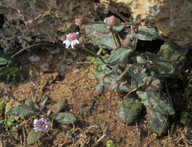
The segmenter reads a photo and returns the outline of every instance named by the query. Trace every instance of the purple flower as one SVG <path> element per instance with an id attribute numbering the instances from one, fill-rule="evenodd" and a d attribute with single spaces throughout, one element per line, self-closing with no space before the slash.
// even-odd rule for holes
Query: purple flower
<path id="1" fill-rule="evenodd" d="M 119 88 L 119 83 L 115 80 L 113 81 L 112 82 L 110 86 L 109 85 L 109 90 L 112 91 L 113 91 L 117 92 L 118 86 Z"/>
<path id="2" fill-rule="evenodd" d="M 67 35 L 67 38 L 64 42 L 63 40 L 63 44 L 65 44 L 67 49 L 71 44 L 71 46 L 73 49 L 75 45 L 80 43 L 79 42 L 77 39 L 77 38 L 79 34 L 79 32 L 73 32 L 75 33 L 71 33 Z"/>
<path id="3" fill-rule="evenodd" d="M 46 132 L 46 131 L 48 128 L 50 124 L 50 123 L 42 118 L 41 119 L 37 120 L 39 119 L 35 119 L 34 122 L 34 128 L 35 132 L 41 131 L 42 132 Z"/>

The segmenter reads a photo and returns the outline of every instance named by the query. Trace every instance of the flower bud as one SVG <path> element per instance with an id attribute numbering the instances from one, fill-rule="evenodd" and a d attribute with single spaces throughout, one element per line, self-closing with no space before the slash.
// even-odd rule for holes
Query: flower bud
<path id="1" fill-rule="evenodd" d="M 9 88 L 5 88 L 3 92 L 3 93 L 5 96 L 9 96 L 11 93 L 11 89 Z"/>
<path id="2" fill-rule="evenodd" d="M 75 20 L 75 25 L 79 26 L 80 28 L 82 26 L 83 22 L 83 17 L 81 16 L 77 16 Z"/>
<path id="3" fill-rule="evenodd" d="M 118 86 L 119 88 L 119 83 L 115 80 L 114 80 L 109 87 L 110 92 L 111 91 L 113 91 L 117 92 Z"/>
<path id="4" fill-rule="evenodd" d="M 134 74 L 139 74 L 140 70 L 139 68 L 135 68 L 133 71 Z"/>
<path id="5" fill-rule="evenodd" d="M 106 24 L 110 27 L 108 28 L 112 28 L 116 23 L 115 15 L 114 17 L 113 15 L 109 17 L 106 21 Z"/>
<path id="6" fill-rule="evenodd" d="M 102 84 L 98 84 L 93 94 L 95 96 L 99 96 L 103 94 L 104 92 L 104 85 Z"/>

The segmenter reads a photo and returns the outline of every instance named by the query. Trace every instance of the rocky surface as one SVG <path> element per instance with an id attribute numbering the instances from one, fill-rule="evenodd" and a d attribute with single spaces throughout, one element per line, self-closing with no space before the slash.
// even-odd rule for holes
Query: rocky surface
<path id="1" fill-rule="evenodd" d="M 50 0 L 27 0 L 29 1 L 21 0 L 1 0 L 0 3 L 0 47 L 3 48 L 5 52 L 15 52 L 15 51 L 35 43 L 40 42 L 50 42 L 54 43 L 57 42 L 62 41 L 66 38 L 66 34 L 70 32 L 76 31 L 76 27 L 74 23 L 75 17 L 78 15 L 88 13 L 85 15 L 91 16 L 93 15 L 88 15 L 93 12 L 93 6 L 91 2 L 87 0 L 88 1 L 80 0 L 58 0 L 54 1 Z"/>
<path id="2" fill-rule="evenodd" d="M 143 21 L 147 24 L 149 25 L 156 26 L 162 33 L 164 35 L 169 38 L 167 39 L 175 42 L 179 45 L 183 47 L 187 47 L 192 49 L 192 19 L 192 1 L 190 0 L 113 0 L 114 2 L 126 4 L 130 9 L 134 18 L 140 16 Z M 105 1 L 107 0 L 103 0 L 101 1 Z"/>
<path id="3" fill-rule="evenodd" d="M 21 0 L 0 0 L 0 48 L 3 48 L 4 52 L 12 53 L 17 51 L 30 45 L 36 44 L 40 42 L 62 43 L 66 36 L 70 32 L 77 31 L 77 28 L 74 23 L 75 17 L 84 13 L 90 20 L 94 20 L 95 14 L 93 11 L 93 1 L 85 0 L 54 0 L 56 1 L 48 0 L 27 0 L 29 1 Z M 113 1 L 119 5 L 113 8 L 118 9 L 124 14 L 128 16 L 129 14 L 129 9 L 134 17 L 140 16 L 145 24 L 152 26 L 156 26 L 162 33 L 169 40 L 175 41 L 179 46 L 185 47 L 192 48 L 192 9 L 191 11 L 192 3 L 190 0 L 169 0 L 171 1 L 163 0 L 115 0 Z M 101 0 L 101 2 L 105 2 L 108 0 Z"/>

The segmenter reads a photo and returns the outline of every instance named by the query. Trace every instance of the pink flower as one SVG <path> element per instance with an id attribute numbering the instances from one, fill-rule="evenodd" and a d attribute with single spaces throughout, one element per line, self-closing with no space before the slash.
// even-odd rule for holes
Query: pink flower
<path id="1" fill-rule="evenodd" d="M 46 132 L 46 131 L 48 128 L 50 124 L 50 123 L 42 118 L 41 119 L 37 120 L 39 119 L 35 119 L 34 122 L 34 128 L 35 132 L 41 131 L 42 132 Z"/>
<path id="2" fill-rule="evenodd" d="M 79 32 L 74 32 L 76 33 L 71 33 L 67 35 L 67 38 L 64 42 L 63 40 L 63 44 L 65 44 L 67 49 L 71 44 L 71 46 L 73 49 L 75 45 L 80 43 L 79 42 L 77 39 L 77 38 L 79 34 Z"/>

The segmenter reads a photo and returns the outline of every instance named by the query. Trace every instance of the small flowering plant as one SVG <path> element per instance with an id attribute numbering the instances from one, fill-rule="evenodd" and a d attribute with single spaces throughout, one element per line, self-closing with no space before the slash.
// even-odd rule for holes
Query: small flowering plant
<path id="1" fill-rule="evenodd" d="M 31 100 L 26 100 L 25 103 L 23 103 L 13 96 L 11 90 L 9 89 L 5 89 L 4 94 L 10 98 L 20 103 L 21 104 L 10 109 L 7 113 L 7 115 L 12 115 L 20 117 L 29 117 L 27 122 L 31 120 L 31 119 L 29 116 L 35 115 L 33 117 L 35 118 L 33 121 L 33 128 L 28 135 L 27 140 L 27 144 L 33 144 L 40 139 L 41 136 L 46 134 L 48 132 L 52 122 L 56 121 L 62 124 L 69 125 L 67 124 L 72 124 L 76 121 L 76 117 L 71 113 L 63 112 L 59 112 L 62 110 L 68 105 L 68 101 L 67 99 L 63 99 L 56 104 L 55 110 L 53 114 L 52 114 L 50 109 L 46 112 L 48 113 L 43 112 L 45 111 L 46 104 L 49 98 L 46 96 L 43 97 L 43 103 L 42 101 L 39 107 L 36 102 Z M 41 116 L 40 120 L 35 117 L 40 117 Z"/>
<path id="2" fill-rule="evenodd" d="M 67 36 L 67 37 L 65 41 L 63 41 L 63 44 L 67 45 L 66 46 L 67 49 L 71 44 L 72 49 L 74 49 L 74 46 L 77 44 L 79 44 L 79 41 L 77 39 L 79 35 L 79 32 L 73 32 L 75 33 L 71 33 L 65 36 Z"/>
<path id="3" fill-rule="evenodd" d="M 76 19 L 76 25 L 80 24 L 82 30 L 90 41 L 95 45 L 97 45 L 100 49 L 95 56 L 98 57 L 98 66 L 101 70 L 95 72 L 95 76 L 99 83 L 97 86 L 93 95 L 98 96 L 102 95 L 106 89 L 116 92 L 123 96 L 126 100 L 121 104 L 119 111 L 119 119 L 123 122 L 129 124 L 133 123 L 139 115 L 144 105 L 146 107 L 148 115 L 147 120 L 152 131 L 157 134 L 160 135 L 167 132 L 169 121 L 167 117 L 176 114 L 173 105 L 168 96 L 163 90 L 162 86 L 168 78 L 178 75 L 179 71 L 174 62 L 171 62 L 171 57 L 168 57 L 166 46 L 162 45 L 159 52 L 160 53 L 148 52 L 144 50 L 142 52 L 137 50 L 137 45 L 139 41 L 151 41 L 158 39 L 162 39 L 161 35 L 157 29 L 144 26 L 140 26 L 141 19 L 137 18 L 134 19 L 125 17 L 111 8 L 108 4 L 100 3 L 94 3 L 94 9 L 96 13 L 109 14 L 113 14 L 107 18 L 105 18 L 103 23 L 99 22 L 89 23 L 83 24 L 82 22 L 83 18 L 79 19 Z M 174 55 L 171 53 L 177 52 L 178 49 L 172 48 L 174 43 L 165 43 L 168 44 L 171 52 L 168 56 L 176 56 L 179 58 L 183 55 Z M 137 97 L 132 98 L 128 97 L 132 94 Z M 102 56 L 104 50 L 108 55 Z M 67 48 L 70 44 L 65 42 Z M 120 36 L 125 36 L 121 38 Z"/>

